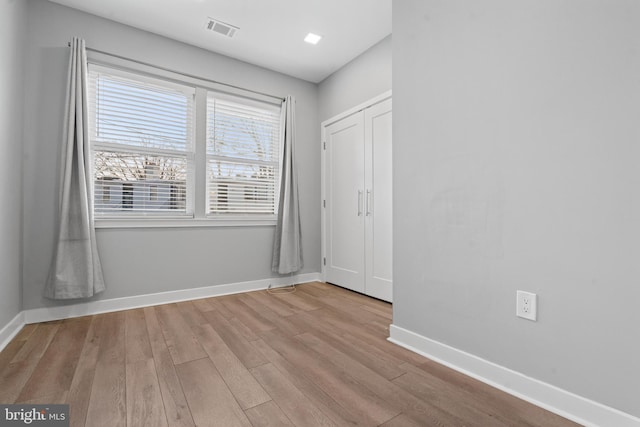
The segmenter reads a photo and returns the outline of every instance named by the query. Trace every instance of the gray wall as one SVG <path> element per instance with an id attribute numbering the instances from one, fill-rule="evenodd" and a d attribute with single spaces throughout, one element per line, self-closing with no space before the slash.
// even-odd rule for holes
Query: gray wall
<path id="1" fill-rule="evenodd" d="M 0 330 L 18 314 L 21 308 L 21 210 L 22 200 L 21 196 L 22 120 L 23 97 L 22 93 L 24 66 L 21 50 L 23 48 L 24 30 L 26 23 L 26 6 L 22 0 L 0 0 L 0 56 L 3 64 L 0 68 L 0 201 L 0 286 Z"/>
<path id="2" fill-rule="evenodd" d="M 25 96 L 25 114 L 29 119 L 24 128 L 25 150 L 24 181 L 24 260 L 24 310 L 54 304 L 41 296 L 53 248 L 56 206 L 58 160 L 68 55 L 67 42 L 74 36 L 84 37 L 89 47 L 207 78 L 268 93 L 282 95 L 293 94 L 297 99 L 297 157 L 300 172 L 300 192 L 305 266 L 303 273 L 320 271 L 320 212 L 318 207 L 320 196 L 319 128 L 316 85 L 267 70 L 42 0 L 28 0 L 27 66 Z M 97 238 L 108 288 L 99 298 L 112 298 L 269 278 L 274 227 L 135 229 L 99 229 Z"/>
<path id="3" fill-rule="evenodd" d="M 559 0 L 554 2 L 497 0 L 399 0 L 393 5 L 394 175 L 394 324 L 409 330 L 631 414 L 640 417 L 639 309 L 640 291 L 640 118 L 640 3 L 634 0 Z M 517 288 L 539 294 L 539 319 L 536 323 L 515 317 L 515 297 Z"/>
<path id="4" fill-rule="evenodd" d="M 319 109 L 321 122 L 345 111 L 391 89 L 392 47 L 392 36 L 390 35 L 357 57 L 327 78 L 319 84 Z"/>

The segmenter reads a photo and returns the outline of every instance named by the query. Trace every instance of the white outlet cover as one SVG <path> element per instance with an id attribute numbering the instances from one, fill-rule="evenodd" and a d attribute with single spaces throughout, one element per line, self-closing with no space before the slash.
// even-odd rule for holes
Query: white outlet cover
<path id="1" fill-rule="evenodd" d="M 538 320 L 537 319 L 537 295 L 533 293 L 517 290 L 517 298 L 516 315 L 519 317 L 534 321 Z"/>

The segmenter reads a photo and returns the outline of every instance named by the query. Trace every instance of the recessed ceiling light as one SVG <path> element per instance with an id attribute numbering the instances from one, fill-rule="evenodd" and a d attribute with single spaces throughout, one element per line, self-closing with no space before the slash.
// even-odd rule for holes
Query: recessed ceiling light
<path id="1" fill-rule="evenodd" d="M 306 42 L 312 44 L 316 44 L 321 40 L 322 36 L 314 34 L 315 33 L 308 33 L 304 40 Z"/>

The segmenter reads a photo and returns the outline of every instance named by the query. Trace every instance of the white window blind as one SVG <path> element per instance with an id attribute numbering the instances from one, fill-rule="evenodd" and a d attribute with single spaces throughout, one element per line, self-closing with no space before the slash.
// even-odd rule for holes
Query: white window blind
<path id="1" fill-rule="evenodd" d="M 194 105 L 195 89 L 188 86 L 90 64 L 89 69 L 89 114 L 91 146 L 94 159 L 94 209 L 97 217 L 158 214 L 183 216 L 193 214 L 193 196 L 195 157 L 194 136 Z"/>
<path id="2" fill-rule="evenodd" d="M 242 215 L 264 215 L 273 216 L 277 213 L 281 150 L 280 117 L 280 106 L 217 93 L 209 92 L 207 98 L 207 214 L 223 216 Z"/>

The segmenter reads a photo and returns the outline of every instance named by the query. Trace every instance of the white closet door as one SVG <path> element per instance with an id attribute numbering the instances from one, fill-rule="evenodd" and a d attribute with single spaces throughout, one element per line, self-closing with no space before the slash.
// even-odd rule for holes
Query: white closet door
<path id="1" fill-rule="evenodd" d="M 365 110 L 365 164 L 369 166 L 366 177 L 365 213 L 366 219 L 366 284 L 365 293 L 383 300 L 392 302 L 392 106 L 390 98 Z"/>
<path id="2" fill-rule="evenodd" d="M 359 113 L 341 120 L 327 127 L 325 135 L 326 145 L 326 172 L 325 176 L 326 202 L 326 257 L 325 280 L 359 292 L 365 292 L 365 252 L 364 248 L 365 194 L 364 128 L 363 115 Z"/>

